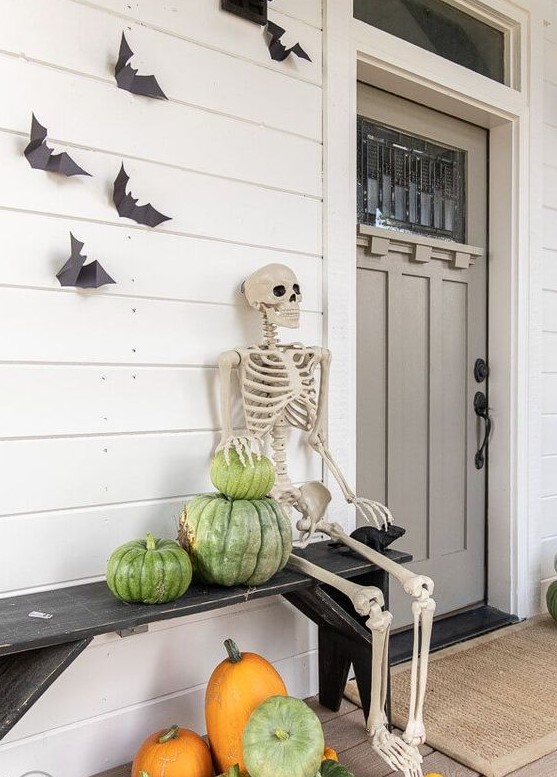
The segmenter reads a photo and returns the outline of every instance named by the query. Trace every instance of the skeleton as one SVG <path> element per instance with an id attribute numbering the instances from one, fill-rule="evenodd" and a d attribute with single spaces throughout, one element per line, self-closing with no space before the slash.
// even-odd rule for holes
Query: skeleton
<path id="1" fill-rule="evenodd" d="M 297 523 L 302 547 L 318 531 L 343 544 L 395 577 L 412 600 L 414 630 L 409 719 L 401 738 L 389 730 L 385 709 L 388 681 L 388 645 L 392 616 L 385 608 L 381 590 L 347 581 L 295 555 L 290 555 L 289 566 L 337 589 L 349 597 L 356 611 L 367 619 L 366 624 L 372 634 L 372 682 L 370 711 L 366 724 L 374 750 L 394 769 L 409 777 L 421 777 L 421 756 L 417 747 L 425 741 L 423 714 L 431 632 L 435 606 L 432 579 L 414 573 L 346 534 L 339 524 L 327 522 L 325 514 L 332 495 L 318 480 L 295 487 L 288 476 L 285 446 L 287 426 L 308 432 L 308 441 L 339 485 L 344 497 L 368 523 L 384 530 L 393 520 L 387 507 L 378 502 L 357 496 L 348 484 L 329 451 L 326 429 L 329 375 L 331 356 L 328 350 L 318 347 L 307 347 L 299 343 L 283 344 L 278 340 L 278 327 L 298 328 L 302 293 L 294 272 L 284 265 L 270 264 L 253 273 L 244 283 L 242 289 L 249 304 L 262 314 L 263 343 L 221 354 L 219 361 L 221 385 L 222 435 L 218 449 L 224 450 L 226 456 L 235 448 L 243 461 L 261 453 L 265 440 L 269 435 L 277 476 L 272 495 L 290 509 L 295 508 L 302 516 Z M 246 429 L 235 433 L 232 424 L 232 401 L 231 380 L 233 370 L 237 370 Z"/>

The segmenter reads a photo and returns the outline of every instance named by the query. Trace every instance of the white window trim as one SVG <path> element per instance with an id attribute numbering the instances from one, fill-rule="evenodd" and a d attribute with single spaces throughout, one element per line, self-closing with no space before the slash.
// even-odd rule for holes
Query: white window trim
<path id="1" fill-rule="evenodd" d="M 540 277 L 541 245 L 542 98 L 543 46 L 543 10 L 535 0 L 512 2 L 493 0 L 489 6 L 512 26 L 520 43 L 517 74 L 522 91 L 502 85 L 352 18 L 352 3 L 345 0 L 324 0 L 325 199 L 324 244 L 326 314 L 324 334 L 333 354 L 329 427 L 332 449 L 351 482 L 355 483 L 356 435 L 356 85 L 358 79 L 490 129 L 490 321 L 489 350 L 491 366 L 490 397 L 495 426 L 491 447 L 489 481 L 488 600 L 491 605 L 525 616 L 537 611 L 539 604 L 540 425 L 541 301 Z M 354 516 L 335 492 L 335 518 L 353 528 Z M 485 3 L 455 0 L 456 4 L 485 9 Z"/>

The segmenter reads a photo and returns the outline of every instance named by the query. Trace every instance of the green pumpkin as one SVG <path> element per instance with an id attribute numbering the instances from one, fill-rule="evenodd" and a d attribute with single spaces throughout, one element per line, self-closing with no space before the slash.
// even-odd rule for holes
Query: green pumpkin
<path id="1" fill-rule="evenodd" d="M 336 761 L 332 760 L 325 760 L 321 765 L 319 774 L 316 777 L 354 777 L 353 773 Z"/>
<path id="2" fill-rule="evenodd" d="M 271 498 L 255 500 L 230 500 L 220 493 L 199 495 L 186 505 L 180 519 L 179 540 L 190 555 L 195 572 L 204 582 L 226 586 L 262 584 L 285 566 L 292 549 L 292 531 L 290 522 L 281 505 Z"/>
<path id="3" fill-rule="evenodd" d="M 315 777 L 319 771 L 324 750 L 324 738 L 321 724 L 315 713 L 301 700 L 286 696 L 272 696 L 259 705 L 250 717 L 244 731 L 242 741 L 244 759 L 250 777 Z"/>
<path id="4" fill-rule="evenodd" d="M 557 622 L 557 581 L 553 581 L 549 586 L 547 590 L 546 597 L 546 601 L 548 610 L 553 619 Z"/>
<path id="5" fill-rule="evenodd" d="M 157 604 L 166 603 L 178 598 L 184 594 L 190 585 L 193 571 L 191 562 L 186 552 L 174 540 L 156 539 L 149 532 L 144 540 L 133 540 L 117 548 L 110 556 L 107 571 L 107 584 L 114 595 L 126 602 L 141 602 L 147 604 Z"/>
<path id="6" fill-rule="evenodd" d="M 228 454 L 228 464 L 223 450 L 219 452 L 213 457 L 210 472 L 210 477 L 213 484 L 221 493 L 233 499 L 245 499 L 250 500 L 259 499 L 269 494 L 274 485 L 276 475 L 274 466 L 271 460 L 264 456 L 253 455 L 250 461 L 246 455 L 243 463 L 236 449 L 231 449 Z"/>

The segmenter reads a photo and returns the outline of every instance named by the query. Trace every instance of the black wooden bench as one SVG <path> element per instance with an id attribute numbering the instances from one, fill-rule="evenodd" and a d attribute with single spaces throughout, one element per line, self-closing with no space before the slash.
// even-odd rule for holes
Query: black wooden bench
<path id="1" fill-rule="evenodd" d="M 70 665 L 97 635 L 118 632 L 123 636 L 145 629 L 149 623 L 222 608 L 251 600 L 280 594 L 318 625 L 319 670 L 319 691 L 321 703 L 334 711 L 338 711 L 351 663 L 354 668 L 365 713 L 369 710 L 371 643 L 371 636 L 345 596 L 307 576 L 286 568 L 265 584 L 254 588 L 237 587 L 225 588 L 193 584 L 182 598 L 165 605 L 126 604 L 114 598 L 104 581 L 0 599 L 0 740 L 5 735 L 64 670 Z M 304 550 L 296 549 L 295 553 L 338 575 L 381 588 L 388 603 L 388 576 L 381 570 L 343 547 L 332 547 L 329 541 L 311 544 Z M 401 564 L 411 560 L 411 556 L 400 551 L 386 550 L 385 555 Z M 38 613 L 52 617 L 32 617 L 29 613 Z"/>

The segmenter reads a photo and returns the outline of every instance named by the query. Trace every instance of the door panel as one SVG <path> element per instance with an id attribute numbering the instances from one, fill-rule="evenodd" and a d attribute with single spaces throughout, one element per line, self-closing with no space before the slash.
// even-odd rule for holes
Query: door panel
<path id="1" fill-rule="evenodd" d="M 439 615 L 484 600 L 485 470 L 476 470 L 474 456 L 482 429 L 472 407 L 477 386 L 473 374 L 474 361 L 480 356 L 486 359 L 486 133 L 480 129 L 364 86 L 359 93 L 359 112 L 379 124 L 466 151 L 467 209 L 467 244 L 475 247 L 470 254 L 466 245 L 378 227 L 361 227 L 358 242 L 358 432 L 357 493 L 388 503 L 396 522 L 408 531 L 397 544 L 414 554 L 413 570 L 433 577 Z M 396 627 L 411 622 L 409 599 L 393 584 L 390 597 Z"/>

